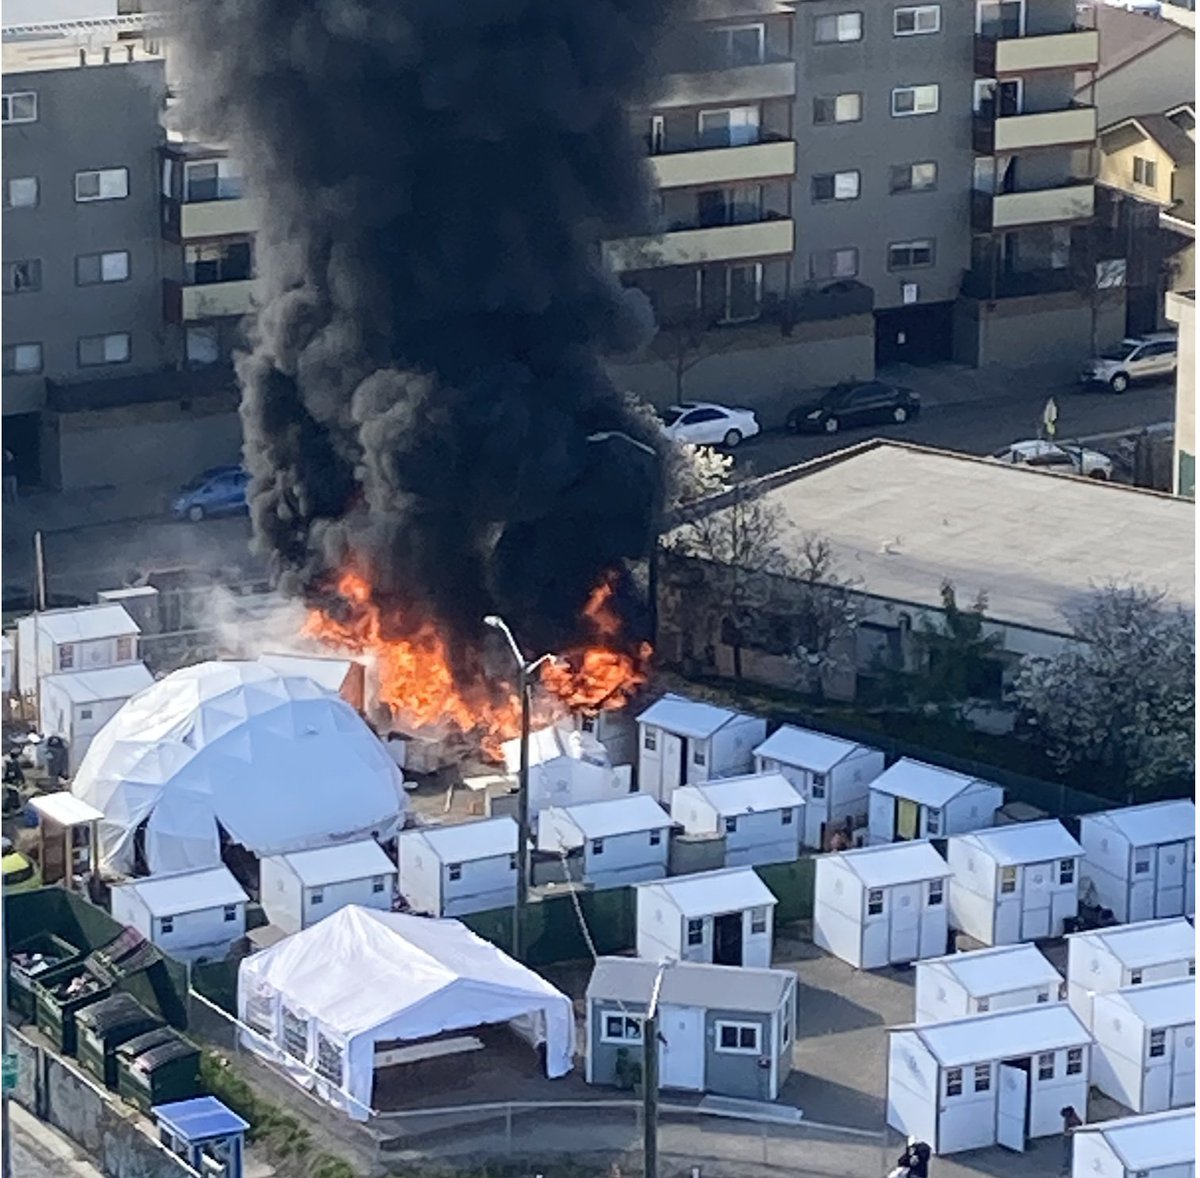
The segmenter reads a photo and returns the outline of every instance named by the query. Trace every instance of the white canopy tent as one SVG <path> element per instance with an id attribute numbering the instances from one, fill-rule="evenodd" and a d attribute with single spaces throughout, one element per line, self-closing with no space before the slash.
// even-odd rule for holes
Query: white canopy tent
<path id="1" fill-rule="evenodd" d="M 102 863 L 110 869 L 129 873 L 135 865 L 135 834 L 145 821 L 145 857 L 152 875 L 215 866 L 221 862 L 218 825 L 234 841 L 260 857 L 371 836 L 386 840 L 400 824 L 406 804 L 401 774 L 376 737 L 346 701 L 305 676 L 282 673 L 255 662 L 207 662 L 179 670 L 131 698 L 93 740 L 72 785 L 72 793 L 104 812 L 100 833 Z"/>
<path id="2" fill-rule="evenodd" d="M 576 1040 L 572 1001 L 542 978 L 454 920 L 439 920 L 351 906 L 243 961 L 238 972 L 238 1012 L 241 1020 L 265 1038 L 243 1033 L 250 1049 L 289 1068 L 294 1078 L 356 1119 L 366 1120 L 371 1106 L 377 1042 L 420 1041 L 450 1031 L 506 1022 L 534 1047 L 546 1044 L 546 1073 L 553 1079 L 571 1071 Z"/>

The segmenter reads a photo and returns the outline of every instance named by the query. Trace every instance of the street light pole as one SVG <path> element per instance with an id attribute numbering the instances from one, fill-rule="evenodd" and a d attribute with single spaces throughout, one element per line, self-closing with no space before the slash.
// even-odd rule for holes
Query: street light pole
<path id="1" fill-rule="evenodd" d="M 671 962 L 665 960 L 660 966 L 654 979 L 649 1002 L 643 1024 L 643 1178 L 658 1178 L 658 1104 L 659 1096 L 658 1007 L 663 977 Z"/>

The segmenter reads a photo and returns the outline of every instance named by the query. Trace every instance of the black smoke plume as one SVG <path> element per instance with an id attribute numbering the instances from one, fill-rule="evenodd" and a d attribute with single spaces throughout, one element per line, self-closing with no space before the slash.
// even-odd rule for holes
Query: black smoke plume
<path id="1" fill-rule="evenodd" d="M 354 562 L 370 577 L 377 599 L 412 619 L 431 617 L 451 632 L 450 650 L 477 643 L 482 616 L 499 612 L 538 650 L 570 640 L 586 597 L 605 573 L 648 552 L 663 494 L 655 431 L 631 413 L 603 370 L 600 356 L 635 348 L 652 328 L 648 305 L 603 270 L 599 241 L 646 231 L 647 191 L 625 106 L 643 87 L 669 0 L 178 0 L 183 130 L 225 140 L 245 164 L 249 190 L 262 209 L 255 250 L 262 294 L 248 352 L 237 359 L 254 528 L 285 589 L 310 596 L 327 588 L 334 572 Z"/>

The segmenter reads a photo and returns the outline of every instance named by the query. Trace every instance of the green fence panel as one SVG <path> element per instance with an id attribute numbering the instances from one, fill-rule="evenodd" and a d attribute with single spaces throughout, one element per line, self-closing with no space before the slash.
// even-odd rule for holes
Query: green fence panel
<path id="1" fill-rule="evenodd" d="M 815 870 L 815 860 L 809 856 L 793 862 L 758 866 L 754 869 L 778 900 L 774 915 L 774 923 L 776 927 L 812 918 L 814 898 Z"/>

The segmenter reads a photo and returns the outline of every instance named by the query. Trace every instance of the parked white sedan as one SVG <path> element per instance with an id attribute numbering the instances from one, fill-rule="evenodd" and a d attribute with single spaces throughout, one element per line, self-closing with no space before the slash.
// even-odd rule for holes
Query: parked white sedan
<path id="1" fill-rule="evenodd" d="M 1064 473 L 1081 475 L 1100 480 L 1110 480 L 1113 472 L 1113 461 L 1102 453 L 1075 445 L 1054 443 L 1046 440 L 1028 440 L 1014 443 L 994 455 L 995 459 L 1005 463 Z"/>
<path id="2" fill-rule="evenodd" d="M 754 413 L 750 410 L 727 407 L 711 403 L 682 402 L 663 411 L 664 432 L 674 441 L 692 445 L 721 445 L 732 448 L 746 438 L 756 436 L 760 431 L 760 426 Z"/>

